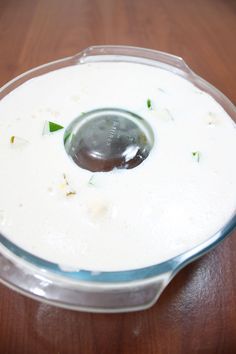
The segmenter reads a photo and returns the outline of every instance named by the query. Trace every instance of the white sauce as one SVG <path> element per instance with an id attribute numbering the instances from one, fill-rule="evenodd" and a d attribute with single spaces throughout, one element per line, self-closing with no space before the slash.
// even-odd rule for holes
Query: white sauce
<path id="1" fill-rule="evenodd" d="M 210 237 L 226 223 L 235 211 L 236 195 L 236 134 L 235 125 L 228 115 L 215 100 L 182 78 L 163 70 L 139 64 L 123 63 L 93 63 L 64 68 L 28 81 L 5 97 L 0 103 L 0 232 L 22 248 L 42 258 L 59 264 L 65 268 L 87 269 L 96 271 L 133 269 L 155 264 L 173 257 L 199 244 Z M 155 144 L 148 158 L 136 168 L 95 174 L 80 168 L 67 156 L 63 143 L 64 129 L 49 135 L 42 135 L 45 120 L 55 122 L 67 127 L 80 113 L 101 107 L 123 108 L 138 114 L 147 120 L 152 127 L 155 135 Z M 147 108 L 147 98 L 152 100 L 152 110 Z M 12 135 L 17 137 L 14 144 L 9 143 Z M 72 196 L 65 195 L 71 191 L 76 191 Z M 199 152 L 199 162 L 197 157 L 193 152 Z M 64 173 L 70 186 L 65 182 Z"/>

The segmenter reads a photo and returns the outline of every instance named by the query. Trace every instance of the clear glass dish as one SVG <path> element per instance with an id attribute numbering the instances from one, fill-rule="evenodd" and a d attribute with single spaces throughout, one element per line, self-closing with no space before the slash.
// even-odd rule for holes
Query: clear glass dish
<path id="1" fill-rule="evenodd" d="M 76 272 L 62 271 L 58 265 L 39 258 L 25 251 L 17 246 L 0 234 L 0 281 L 11 288 L 32 298 L 69 309 L 96 312 L 125 312 L 145 309 L 153 305 L 167 285 L 179 270 L 214 247 L 228 235 L 236 225 L 236 213 L 224 227 L 205 242 L 182 254 L 165 262 L 149 267 L 129 271 L 109 272 L 93 272 L 82 270 Z M 76 55 L 49 63 L 28 71 L 8 83 L 0 89 L 0 100 L 10 92 L 29 79 L 63 67 L 91 62 L 106 61 L 117 61 L 142 63 L 167 70 L 187 79 L 200 89 L 214 97 L 231 117 L 236 121 L 236 108 L 221 92 L 193 72 L 182 58 L 165 53 L 141 48 L 122 46 L 95 46 L 88 48 Z"/>

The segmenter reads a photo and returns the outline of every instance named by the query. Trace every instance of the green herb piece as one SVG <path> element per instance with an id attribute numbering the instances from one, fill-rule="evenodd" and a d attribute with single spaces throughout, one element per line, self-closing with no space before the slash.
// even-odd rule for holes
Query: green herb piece
<path id="1" fill-rule="evenodd" d="M 152 103 L 150 98 L 148 98 L 147 101 L 147 105 L 148 109 L 150 109 L 151 111 L 152 107 Z"/>
<path id="2" fill-rule="evenodd" d="M 198 151 L 194 151 L 196 152 L 192 152 L 192 155 L 198 163 L 200 160 L 200 152 Z"/>
<path id="3" fill-rule="evenodd" d="M 10 139 L 10 144 L 17 148 L 18 147 L 22 147 L 28 144 L 30 142 L 25 139 L 21 138 L 17 136 L 11 136 Z"/>
<path id="4" fill-rule="evenodd" d="M 64 127 L 57 123 L 49 121 L 45 121 L 44 129 L 43 130 L 43 134 L 46 134 L 55 132 L 59 130 L 64 129 Z"/>
<path id="5" fill-rule="evenodd" d="M 54 122 L 49 121 L 48 124 L 49 122 L 49 130 L 50 132 L 54 132 L 59 130 L 64 129 L 64 127 Z"/>

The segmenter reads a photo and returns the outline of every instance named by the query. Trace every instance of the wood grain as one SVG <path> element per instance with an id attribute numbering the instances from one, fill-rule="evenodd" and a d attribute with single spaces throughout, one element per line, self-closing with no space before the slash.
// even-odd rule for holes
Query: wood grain
<path id="1" fill-rule="evenodd" d="M 236 232 L 217 248 L 179 273 L 168 287 L 154 307 L 146 311 L 127 314 L 91 314 L 67 311 L 36 302 L 14 292 L 1 285 L 0 290 L 0 354 L 79 354 L 129 354 L 133 353 L 158 354 L 236 354 L 236 256 Z M 236 1 L 229 0 L 88 0 L 0 0 L 0 86 L 25 70 L 49 61 L 71 55 L 90 45 L 97 44 L 122 44 L 146 47 L 166 51 L 183 57 L 194 70 L 226 94 L 232 101 L 236 102 L 236 44 Z"/>

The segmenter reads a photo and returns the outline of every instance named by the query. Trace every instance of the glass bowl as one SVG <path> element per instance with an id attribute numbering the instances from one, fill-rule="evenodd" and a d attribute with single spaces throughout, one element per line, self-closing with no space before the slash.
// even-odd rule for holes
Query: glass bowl
<path id="1" fill-rule="evenodd" d="M 93 272 L 85 270 L 76 271 L 62 271 L 58 265 L 44 260 L 29 253 L 17 246 L 0 234 L 0 281 L 9 287 L 32 298 L 65 308 L 77 310 L 96 312 L 125 312 L 145 309 L 153 305 L 175 274 L 187 264 L 200 257 L 214 247 L 228 235 L 236 225 L 236 212 L 224 227 L 206 241 L 188 251 L 162 263 L 144 268 L 126 271 L 108 272 Z M 211 95 L 224 109 L 230 115 L 232 119 L 236 120 L 236 108 L 222 93 L 191 70 L 182 58 L 158 51 L 126 46 L 94 46 L 86 49 L 74 56 L 58 60 L 41 66 L 24 73 L 8 83 L 0 89 L 0 100 L 10 92 L 27 80 L 60 68 L 84 63 L 104 61 L 111 62 L 131 62 L 149 65 L 170 71 L 192 82 L 195 86 Z"/>

